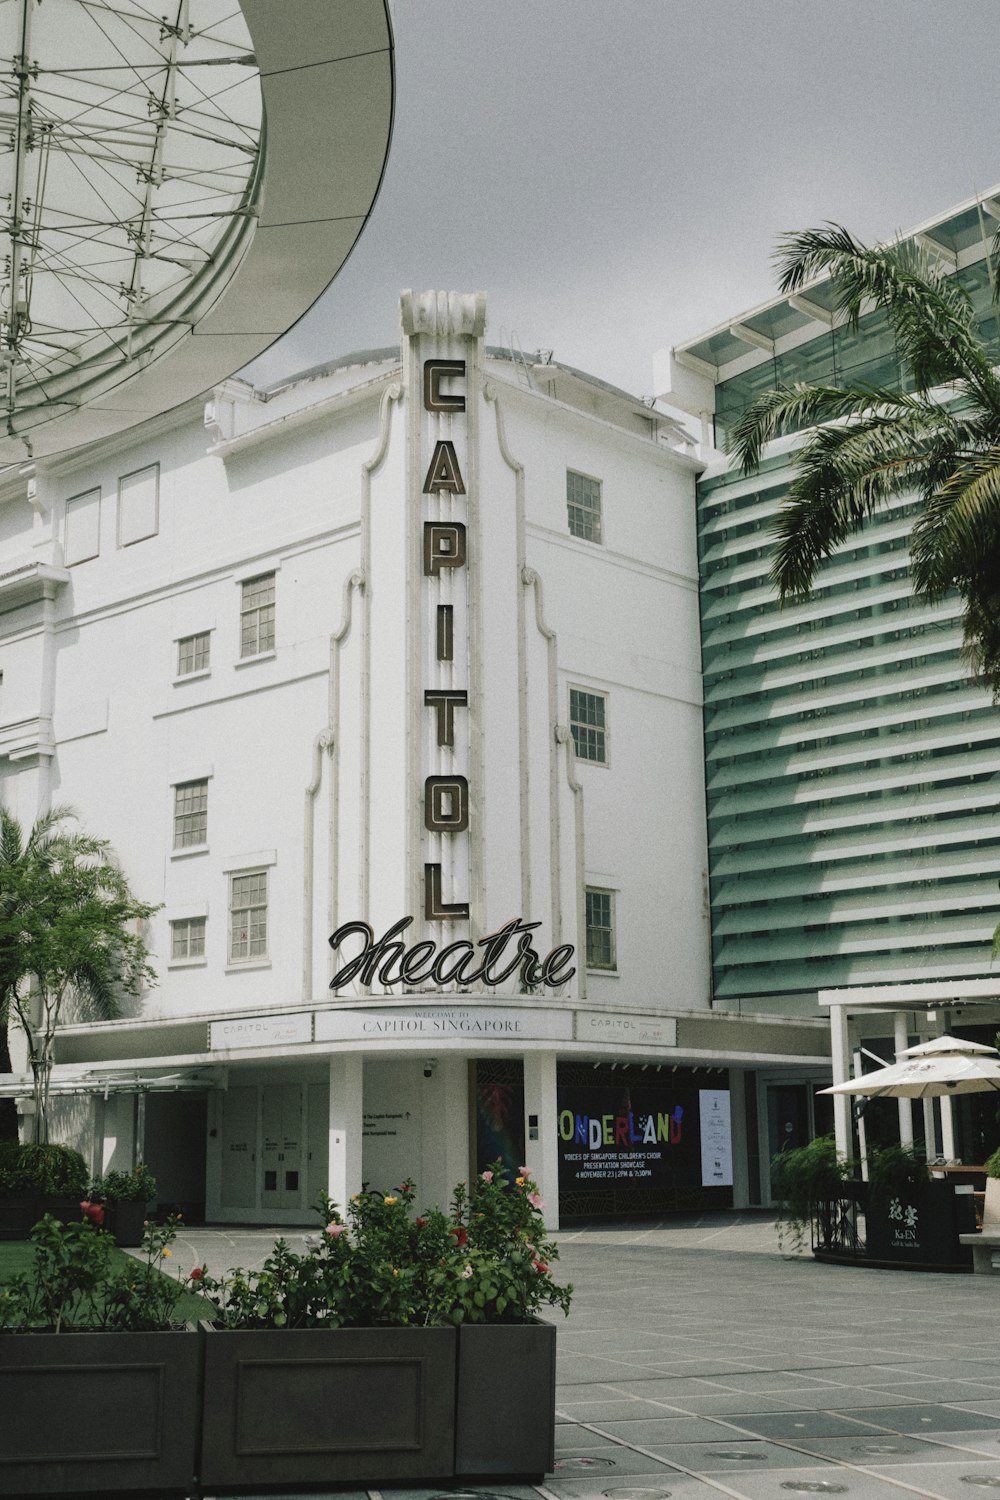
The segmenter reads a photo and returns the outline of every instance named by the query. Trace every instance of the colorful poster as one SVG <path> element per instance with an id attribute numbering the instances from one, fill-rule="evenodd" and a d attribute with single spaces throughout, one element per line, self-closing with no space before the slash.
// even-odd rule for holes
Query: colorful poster
<path id="1" fill-rule="evenodd" d="M 733 1182 L 730 1096 L 729 1090 L 700 1090 L 699 1105 L 701 1149 L 702 1186 L 731 1186 Z"/>
<path id="2" fill-rule="evenodd" d="M 611 1186 L 658 1189 L 699 1184 L 698 1116 L 695 1090 L 663 1083 L 632 1087 L 596 1086 L 564 1086 L 558 1092 L 559 1189 L 561 1193 Z"/>

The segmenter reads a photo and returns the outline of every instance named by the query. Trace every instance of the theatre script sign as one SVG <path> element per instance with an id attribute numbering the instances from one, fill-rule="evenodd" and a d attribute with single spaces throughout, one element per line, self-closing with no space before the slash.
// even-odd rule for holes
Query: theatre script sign
<path id="1" fill-rule="evenodd" d="M 364 920 L 345 922 L 328 939 L 334 953 L 352 939 L 361 939 L 361 949 L 342 963 L 329 985 L 335 991 L 353 983 L 388 987 L 456 984 L 462 988 L 480 983 L 490 989 L 511 980 L 525 991 L 564 986 L 575 974 L 573 944 L 556 945 L 544 957 L 534 948 L 533 933 L 541 924 L 516 917 L 474 942 L 463 939 L 440 946 L 430 939 L 407 946 L 404 936 L 414 916 L 403 916 L 377 939 L 373 927 Z M 476 497 L 468 497 L 457 440 L 462 441 L 467 409 L 465 359 L 428 358 L 422 364 L 422 405 L 438 429 L 420 497 L 424 506 L 421 555 L 425 601 L 432 608 L 434 653 L 438 664 L 457 664 L 461 681 L 460 657 L 456 658 L 456 638 L 468 637 L 467 611 L 459 604 L 459 630 L 456 631 L 456 594 L 446 582 L 465 572 L 469 563 L 469 531 L 455 509 Z M 467 777 L 440 764 L 423 780 L 423 820 L 426 833 L 450 840 L 466 834 L 470 824 L 470 791 Z M 468 742 L 469 695 L 466 686 L 434 686 L 423 691 L 423 706 L 433 714 L 437 752 L 451 765 L 460 741 Z M 425 923 L 469 921 L 471 905 L 465 900 L 446 900 L 441 860 L 425 862 L 423 873 Z M 441 669 L 450 675 L 457 667 L 447 665 Z"/>

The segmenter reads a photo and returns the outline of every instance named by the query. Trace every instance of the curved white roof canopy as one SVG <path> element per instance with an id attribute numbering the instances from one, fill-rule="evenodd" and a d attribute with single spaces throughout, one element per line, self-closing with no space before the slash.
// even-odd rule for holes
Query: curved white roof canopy
<path id="1" fill-rule="evenodd" d="M 199 394 L 258 355 L 305 312 L 345 262 L 372 208 L 387 156 L 393 105 L 392 38 L 385 0 L 14 0 L 0 0 L 0 464 L 25 461 L 99 439 Z"/>

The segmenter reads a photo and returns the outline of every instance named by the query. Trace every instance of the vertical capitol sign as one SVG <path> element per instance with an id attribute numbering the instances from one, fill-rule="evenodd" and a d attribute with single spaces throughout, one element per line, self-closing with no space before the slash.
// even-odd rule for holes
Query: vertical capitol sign
<path id="1" fill-rule="evenodd" d="M 475 419 L 479 363 L 476 351 L 486 325 L 483 294 L 402 293 L 402 309 L 408 396 L 407 626 L 409 695 L 407 881 L 411 909 L 377 938 L 368 920 L 344 923 L 329 938 L 334 952 L 350 939 L 361 939 L 363 948 L 341 964 L 329 986 L 336 990 L 351 982 L 414 985 L 420 983 L 497 986 L 510 980 L 525 989 L 559 988 L 573 977 L 573 944 L 559 944 L 543 957 L 532 946 L 538 922 L 515 916 L 487 932 L 482 830 L 477 827 L 477 799 L 482 799 L 481 719 L 486 698 L 483 684 L 471 679 L 482 667 L 480 595 L 488 561 L 480 556 L 482 533 Z M 405 938 L 419 912 L 425 935 L 407 948 Z M 450 941 L 447 924 L 466 924 L 468 935 Z"/>

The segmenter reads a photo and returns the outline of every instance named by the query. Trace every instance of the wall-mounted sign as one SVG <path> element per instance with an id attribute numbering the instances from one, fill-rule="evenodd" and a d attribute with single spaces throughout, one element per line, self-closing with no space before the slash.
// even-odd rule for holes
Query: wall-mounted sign
<path id="1" fill-rule="evenodd" d="M 238 1018 L 211 1022 L 209 1030 L 209 1050 L 220 1050 L 240 1048 L 268 1047 L 312 1041 L 312 1013 L 306 1012 L 288 1014 Z"/>
<path id="2" fill-rule="evenodd" d="M 340 1010 L 316 1013 L 315 1022 L 316 1041 L 367 1040 L 442 1042 L 451 1039 L 467 1039 L 479 1041 L 568 1040 L 572 1038 L 572 1018 L 570 1013 L 554 1010 L 489 1006 L 460 1008 L 445 1006 L 362 1010 Z"/>
<path id="3" fill-rule="evenodd" d="M 699 1095 L 699 1108 L 701 1137 L 702 1186 L 731 1186 L 733 1182 L 730 1098 L 729 1090 L 700 1090 Z"/>
<path id="4" fill-rule="evenodd" d="M 622 1044 L 657 1045 L 673 1049 L 677 1044 L 677 1021 L 673 1018 L 582 1010 L 576 1013 L 576 1040 L 581 1041 L 594 1041 L 605 1044 Z"/>
<path id="5" fill-rule="evenodd" d="M 657 1189 L 699 1185 L 698 1120 L 694 1090 L 664 1082 L 635 1087 L 593 1086 L 562 1086 L 558 1090 L 559 1193 L 617 1186 Z"/>
<path id="6" fill-rule="evenodd" d="M 542 959 L 533 946 L 532 933 L 541 923 L 514 918 L 475 943 L 461 939 L 439 949 L 433 940 L 424 940 L 407 949 L 401 937 L 414 920 L 411 915 L 400 919 L 376 942 L 373 928 L 364 920 L 345 923 L 328 938 L 334 952 L 347 940 L 358 936 L 364 941 L 360 951 L 337 971 L 329 985 L 334 991 L 353 981 L 372 986 L 376 979 L 386 987 L 402 984 L 416 985 L 422 983 L 471 985 L 480 981 L 493 987 L 515 977 L 531 988 L 562 986 L 577 972 L 569 966 L 574 954 L 574 945 L 557 945 Z"/>

